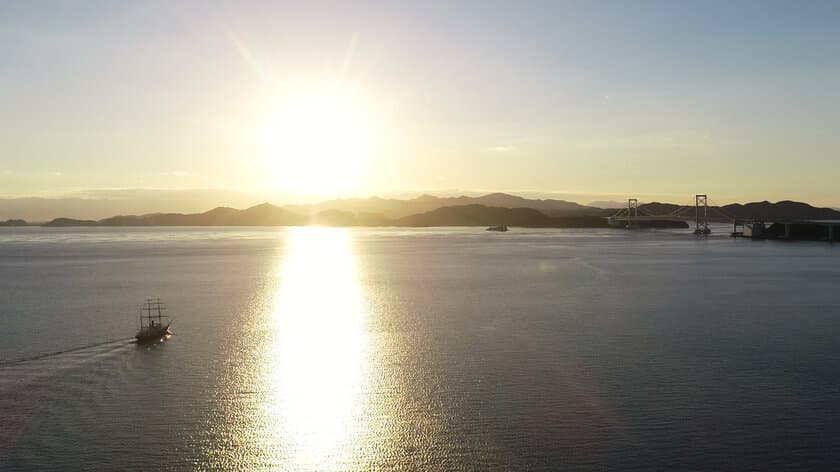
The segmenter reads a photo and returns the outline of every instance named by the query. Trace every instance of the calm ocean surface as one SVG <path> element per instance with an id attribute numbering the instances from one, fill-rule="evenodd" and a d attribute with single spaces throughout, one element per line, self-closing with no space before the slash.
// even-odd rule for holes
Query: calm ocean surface
<path id="1" fill-rule="evenodd" d="M 171 228 L 161 229 L 0 229 L 0 471 L 139 470 L 834 470 L 840 467 L 840 248 L 825 243 L 730 240 L 722 228 L 709 238 L 697 238 L 685 231 L 561 230 L 514 230 L 502 235 L 480 229 Z M 149 296 L 162 297 L 174 319 L 174 336 L 165 344 L 145 348 L 132 344 L 142 301 Z"/>

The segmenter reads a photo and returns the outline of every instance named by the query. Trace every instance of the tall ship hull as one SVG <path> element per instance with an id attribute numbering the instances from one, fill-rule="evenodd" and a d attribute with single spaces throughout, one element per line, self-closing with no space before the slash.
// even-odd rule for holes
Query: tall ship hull
<path id="1" fill-rule="evenodd" d="M 172 333 L 169 328 L 170 324 L 163 326 L 157 326 L 145 329 L 141 329 L 136 335 L 135 337 L 138 342 L 152 342 L 159 341 L 171 335 Z"/>

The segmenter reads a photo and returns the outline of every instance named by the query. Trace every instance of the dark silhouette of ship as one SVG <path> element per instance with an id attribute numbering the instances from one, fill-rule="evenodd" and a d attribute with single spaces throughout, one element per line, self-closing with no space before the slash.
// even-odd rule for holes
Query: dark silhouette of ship
<path id="1" fill-rule="evenodd" d="M 171 322 L 164 323 L 164 319 L 169 318 L 161 313 L 166 309 L 159 298 L 150 298 L 145 301 L 143 308 L 143 313 L 140 317 L 140 328 L 135 337 L 138 343 L 145 343 L 162 341 L 171 335 L 170 327 Z"/>

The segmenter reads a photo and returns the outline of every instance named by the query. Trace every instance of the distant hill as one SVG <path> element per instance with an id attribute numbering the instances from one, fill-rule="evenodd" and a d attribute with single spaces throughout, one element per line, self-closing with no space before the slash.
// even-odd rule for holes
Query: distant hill
<path id="1" fill-rule="evenodd" d="M 5 221 L 0 221 L 0 227 L 6 227 L 23 226 L 27 226 L 28 224 L 25 220 L 19 219 L 9 219 Z"/>
<path id="2" fill-rule="evenodd" d="M 99 222 L 91 220 L 82 220 L 70 218 L 57 218 L 41 226 L 48 227 L 77 227 L 96 226 L 100 226 Z"/>
<path id="3" fill-rule="evenodd" d="M 381 214 L 375 213 L 341 211 L 332 209 L 328 210 L 324 210 L 314 215 L 307 218 L 309 224 L 325 226 L 389 226 L 393 225 L 393 221 Z"/>
<path id="4" fill-rule="evenodd" d="M 166 214 L 155 214 L 136 216 L 117 216 L 100 220 L 99 225 L 104 226 L 287 226 L 304 225 L 308 223 L 308 219 L 304 217 L 268 203 L 264 203 L 244 210 L 240 210 L 224 207 L 219 207 L 203 213 L 189 214 L 170 213 Z"/>
<path id="5" fill-rule="evenodd" d="M 218 189 L 88 189 L 63 197 L 0 197 L 0 215 L 3 219 L 12 218 L 38 222 L 50 221 L 54 218 L 71 216 L 81 220 L 97 220 L 117 214 L 141 215 L 156 212 L 198 213 L 217 206 L 233 206 L 239 208 L 246 208 L 262 201 L 270 200 L 270 197 L 257 194 Z"/>
<path id="6" fill-rule="evenodd" d="M 193 214 L 165 213 L 142 215 L 129 215 L 109 217 L 98 221 L 58 218 L 43 225 L 50 227 L 89 226 L 124 227 L 169 226 L 299 226 L 312 225 L 335 226 L 381 226 L 390 225 L 392 221 L 380 215 L 367 213 L 353 213 L 334 210 L 327 210 L 308 216 L 304 216 L 270 204 L 266 203 L 242 210 L 224 207 L 219 207 L 206 212 Z"/>
<path id="7" fill-rule="evenodd" d="M 840 211 L 829 208 L 818 208 L 805 203 L 792 201 L 782 201 L 774 203 L 765 201 L 743 204 L 732 204 L 721 207 L 726 213 L 738 218 L 763 219 L 769 220 L 778 219 L 840 219 Z"/>
<path id="8" fill-rule="evenodd" d="M 131 226 L 300 226 L 309 225 L 342 226 L 487 226 L 499 224 L 527 227 L 606 227 L 606 220 L 601 216 L 578 216 L 552 217 L 534 209 L 493 207 L 476 204 L 445 207 L 396 219 L 390 219 L 381 214 L 360 212 L 356 213 L 331 209 L 305 216 L 266 203 L 243 210 L 222 207 L 196 214 L 180 214 L 176 213 L 121 216 L 115 216 L 97 221 L 59 218 L 43 225 L 49 227 L 94 226 L 124 227 Z"/>
<path id="9" fill-rule="evenodd" d="M 242 210 L 222 206 L 202 213 L 183 214 L 179 213 L 157 213 L 142 215 L 115 216 L 96 221 L 67 218 L 57 218 L 43 225 L 48 227 L 91 226 L 298 226 L 313 225 L 336 226 L 489 226 L 502 224 L 510 226 L 535 227 L 606 227 L 605 218 L 617 210 L 588 207 L 558 200 L 531 200 L 504 194 L 491 194 L 480 197 L 443 198 L 424 196 L 409 200 L 380 199 L 336 200 L 313 206 L 289 206 L 281 207 L 265 203 Z M 724 214 L 739 218 L 760 219 L 840 219 L 840 211 L 827 208 L 816 208 L 804 203 L 783 201 L 776 203 L 763 202 L 727 205 L 720 208 L 710 206 L 710 215 L 719 210 Z M 655 202 L 642 205 L 640 212 L 653 215 L 668 214 L 680 209 L 689 209 L 682 215 L 691 216 L 694 208 Z M 541 210 L 536 208 L 472 203 L 460 205 L 436 206 L 443 203 L 475 200 L 493 201 L 507 205 L 523 202 L 527 204 L 542 205 L 550 210 Z M 411 205 L 430 209 L 396 217 L 389 217 L 387 211 L 393 214 L 400 214 Z M 349 210 L 329 207 L 331 205 L 347 208 L 377 208 L 384 211 Z M 648 225 L 659 227 L 682 227 L 682 221 L 675 225 L 658 222 Z"/>
<path id="10" fill-rule="evenodd" d="M 415 214 L 428 212 L 442 207 L 463 206 L 476 204 L 491 207 L 514 208 L 531 208 L 553 216 L 558 216 L 576 214 L 598 214 L 600 209 L 562 200 L 546 199 L 529 199 L 503 193 L 492 193 L 478 197 L 461 196 L 457 197 L 438 197 L 430 195 L 424 195 L 411 199 L 385 199 L 377 197 L 358 199 L 343 199 L 333 200 L 311 205 L 290 205 L 283 207 L 291 211 L 305 215 L 316 214 L 326 210 L 334 210 L 359 213 L 379 214 L 391 219 L 396 219 Z"/>
<path id="11" fill-rule="evenodd" d="M 607 223 L 604 218 L 595 216 L 580 216 L 552 217 L 532 208 L 515 208 L 493 207 L 476 204 L 445 207 L 426 212 L 397 219 L 394 223 L 398 226 L 423 227 L 440 226 L 490 226 L 502 224 L 510 226 L 527 227 L 606 227 Z"/>
<path id="12" fill-rule="evenodd" d="M 802 202 L 782 201 L 774 203 L 765 201 L 743 204 L 732 204 L 721 206 L 709 206 L 709 215 L 717 217 L 728 217 L 744 219 L 762 219 L 770 221 L 777 219 L 840 219 L 840 211 L 829 208 L 818 208 Z M 694 206 L 685 206 L 666 203 L 653 202 L 640 205 L 640 213 L 652 215 L 660 215 L 673 213 L 680 209 L 684 209 L 683 215 L 693 215 Z M 602 214 L 614 213 L 614 210 L 604 210 Z"/>
<path id="13" fill-rule="evenodd" d="M 592 201 L 586 206 L 591 207 L 606 209 L 616 209 L 623 208 L 627 206 L 627 201 L 622 202 L 614 201 Z"/>

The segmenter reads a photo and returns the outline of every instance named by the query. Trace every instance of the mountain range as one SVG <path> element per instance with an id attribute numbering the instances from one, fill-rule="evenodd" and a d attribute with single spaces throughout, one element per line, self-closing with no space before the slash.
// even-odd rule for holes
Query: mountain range
<path id="1" fill-rule="evenodd" d="M 359 198 L 327 201 L 311 205 L 294 205 L 278 206 L 266 203 L 240 210 L 228 207 L 218 207 L 202 213 L 153 213 L 142 215 L 114 216 L 97 220 L 88 219 L 58 218 L 42 224 L 49 227 L 74 226 L 294 226 L 311 225 L 334 226 L 486 226 L 502 224 L 510 226 L 537 227 L 606 227 L 606 218 L 617 210 L 586 206 L 562 200 L 543 199 L 530 199 L 502 193 L 493 193 L 478 197 L 438 197 L 426 195 L 411 199 Z M 784 201 L 773 203 L 765 201 L 742 204 L 732 204 L 719 207 L 709 207 L 710 215 L 725 215 L 737 218 L 773 220 L 784 219 L 840 219 L 840 211 L 829 208 L 817 208 L 802 202 Z M 641 212 L 647 214 L 669 214 L 682 207 L 671 203 L 652 202 L 641 205 Z M 2 221 L 0 226 L 22 226 L 30 224 L 20 219 Z M 673 222 L 663 222 L 652 226 L 671 227 Z M 693 213 L 691 209 L 683 214 L 690 217 Z"/>
<path id="2" fill-rule="evenodd" d="M 720 206 L 712 206 L 708 207 L 709 216 L 743 219 L 756 219 L 770 221 L 781 219 L 840 219 L 840 211 L 834 209 L 814 207 L 806 203 L 791 201 L 781 201 L 774 203 L 764 201 L 744 204 L 731 204 Z M 694 207 L 667 203 L 652 202 L 640 205 L 640 212 L 647 214 L 662 215 L 676 212 L 680 209 L 689 210 L 682 215 L 693 215 Z"/>
<path id="3" fill-rule="evenodd" d="M 600 208 L 581 205 L 577 203 L 563 200 L 549 199 L 528 199 L 523 197 L 502 193 L 493 193 L 476 197 L 465 196 L 451 197 L 438 197 L 426 194 L 412 199 L 385 199 L 377 197 L 331 200 L 311 205 L 288 205 L 284 207 L 290 211 L 304 215 L 314 215 L 326 210 L 335 210 L 354 213 L 376 213 L 390 219 L 397 219 L 446 207 L 476 205 L 505 208 L 529 208 L 537 210 L 550 216 L 563 216 L 599 213 Z"/>
<path id="4" fill-rule="evenodd" d="M 48 227 L 97 226 L 123 227 L 130 226 L 303 226 L 307 225 L 330 226 L 393 226 L 416 227 L 439 226 L 487 226 L 501 224 L 525 227 L 607 227 L 605 218 L 595 215 L 550 216 L 532 208 L 516 208 L 492 207 L 476 204 L 441 207 L 430 211 L 397 218 L 389 218 L 379 213 L 354 212 L 329 209 L 306 215 L 292 212 L 287 209 L 265 203 L 243 210 L 221 207 L 203 213 L 191 214 L 153 214 L 137 216 L 117 216 L 98 220 L 79 220 L 67 218 L 58 218 L 44 224 Z"/>
<path id="5" fill-rule="evenodd" d="M 485 226 L 501 224 L 526 227 L 606 227 L 605 217 L 614 213 L 615 209 L 603 209 L 560 200 L 528 199 L 510 194 L 494 193 L 478 197 L 459 197 L 445 198 L 426 195 L 407 200 L 378 198 L 333 200 L 313 205 L 289 205 L 281 207 L 265 203 L 241 210 L 228 207 L 218 207 L 202 213 L 156 213 L 141 215 L 115 216 L 98 220 L 57 218 L 42 225 L 50 227 L 79 226 L 289 226 L 313 225 L 334 226 Z M 710 207 L 710 214 L 716 212 L 738 218 L 763 219 L 840 219 L 840 211 L 827 208 L 817 208 L 801 202 L 785 201 L 775 203 L 765 202 L 734 204 L 718 207 Z M 681 208 L 692 208 L 673 204 L 653 202 L 640 207 L 645 214 L 665 214 L 674 212 Z M 21 220 L 9 220 L 2 226 L 15 226 L 28 224 Z M 663 222 L 653 226 L 674 227 L 676 222 Z M 680 221 L 675 226 L 685 226 Z"/>

